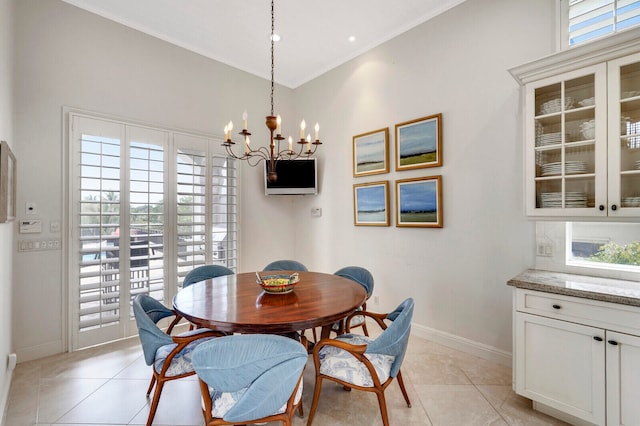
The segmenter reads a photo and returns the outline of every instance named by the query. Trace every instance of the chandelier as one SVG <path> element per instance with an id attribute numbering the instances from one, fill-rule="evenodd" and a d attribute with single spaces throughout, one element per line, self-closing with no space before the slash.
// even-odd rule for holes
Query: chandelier
<path id="1" fill-rule="evenodd" d="M 319 139 L 319 124 L 315 123 L 315 137 L 313 141 L 309 132 L 305 138 L 306 123 L 303 119 L 300 125 L 300 138 L 297 142 L 298 148 L 294 151 L 292 136 L 288 137 L 288 146 L 281 150 L 279 145 L 284 138 L 281 133 L 281 117 L 274 114 L 274 53 L 275 33 L 274 0 L 271 0 L 271 71 L 270 114 L 266 118 L 266 125 L 270 133 L 270 140 L 269 147 L 261 146 L 254 149 L 251 145 L 250 134 L 247 127 L 248 117 L 246 110 L 242 115 L 243 127 L 240 133 L 244 140 L 244 154 L 238 155 L 233 152 L 233 147 L 236 143 L 232 141 L 231 136 L 234 124 L 230 120 L 224 128 L 224 140 L 223 144 L 229 156 L 241 160 L 246 160 L 251 166 L 255 166 L 264 160 L 267 164 L 267 180 L 272 183 L 277 181 L 276 165 L 279 160 L 292 160 L 300 158 L 309 158 L 314 154 L 318 146 L 322 144 Z"/>

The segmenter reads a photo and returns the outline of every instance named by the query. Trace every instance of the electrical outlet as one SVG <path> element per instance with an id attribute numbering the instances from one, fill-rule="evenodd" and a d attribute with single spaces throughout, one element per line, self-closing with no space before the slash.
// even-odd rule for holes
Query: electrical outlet
<path id="1" fill-rule="evenodd" d="M 553 255 L 553 244 L 548 242 L 538 242 L 536 246 L 536 255 L 542 257 L 552 257 Z"/>
<path id="2" fill-rule="evenodd" d="M 51 239 L 49 240 L 18 240 L 18 252 L 40 251 L 53 250 L 59 250 L 61 247 L 61 241 L 58 239 Z"/>

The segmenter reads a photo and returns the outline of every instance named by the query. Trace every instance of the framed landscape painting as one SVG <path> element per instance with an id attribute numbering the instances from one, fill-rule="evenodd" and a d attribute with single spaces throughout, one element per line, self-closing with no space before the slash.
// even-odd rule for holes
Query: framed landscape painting
<path id="1" fill-rule="evenodd" d="M 430 227 L 443 228 L 442 207 L 442 177 L 440 175 L 400 180 L 396 181 L 396 226 L 401 227 Z"/>
<path id="2" fill-rule="evenodd" d="M 353 136 L 353 173 L 354 177 L 377 174 L 386 173 L 389 171 L 388 160 L 388 150 L 389 128 L 377 130 L 359 135 Z"/>
<path id="3" fill-rule="evenodd" d="M 406 122 L 395 125 L 396 137 L 396 171 L 430 167 L 442 166 L 442 114 L 437 114 Z"/>
<path id="4" fill-rule="evenodd" d="M 389 211 L 388 181 L 380 181 L 354 185 L 354 224 L 357 226 L 390 226 Z"/>

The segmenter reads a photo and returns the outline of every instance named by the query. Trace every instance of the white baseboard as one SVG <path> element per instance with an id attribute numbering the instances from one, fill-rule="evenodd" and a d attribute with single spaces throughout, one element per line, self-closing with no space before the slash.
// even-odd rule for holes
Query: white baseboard
<path id="1" fill-rule="evenodd" d="M 578 418 L 559 410 L 541 403 L 532 400 L 532 406 L 534 410 L 541 412 L 550 416 L 561 420 L 575 426 L 596 426 L 594 424 Z"/>
<path id="2" fill-rule="evenodd" d="M 416 324 L 412 324 L 412 334 L 417 336 L 472 355 L 507 366 L 512 366 L 512 354 L 508 352 L 465 338 Z"/>
<path id="3" fill-rule="evenodd" d="M 62 340 L 58 340 L 54 341 L 48 342 L 39 345 L 25 348 L 16 349 L 17 359 L 18 363 L 29 361 L 53 355 L 59 354 L 67 350 L 63 348 L 63 344 Z"/>

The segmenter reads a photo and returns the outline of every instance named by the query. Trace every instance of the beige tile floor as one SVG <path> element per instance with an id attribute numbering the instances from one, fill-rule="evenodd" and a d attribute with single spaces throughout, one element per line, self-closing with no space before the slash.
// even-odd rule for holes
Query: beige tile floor
<path id="1" fill-rule="evenodd" d="M 6 426 L 49 425 L 101 425 L 145 425 L 150 403 L 145 396 L 151 373 L 145 364 L 137 337 L 103 346 L 19 364 L 14 373 L 8 404 Z M 412 405 L 409 409 L 404 402 L 397 383 L 392 383 L 386 392 L 391 425 L 403 426 L 416 425 L 450 426 L 485 425 L 560 425 L 564 423 L 532 410 L 530 401 L 516 395 L 511 388 L 511 368 L 481 359 L 417 337 L 412 337 L 402 370 Z M 382 424 L 376 398 L 372 393 L 353 391 L 348 393 L 335 383 L 325 382 L 313 426 L 373 426 Z M 153 425 L 202 425 L 199 389 L 195 376 L 166 383 Z M 304 399 L 305 418 L 295 418 L 294 426 L 305 426 L 314 386 L 314 369 L 311 356 L 304 375 Z"/>

